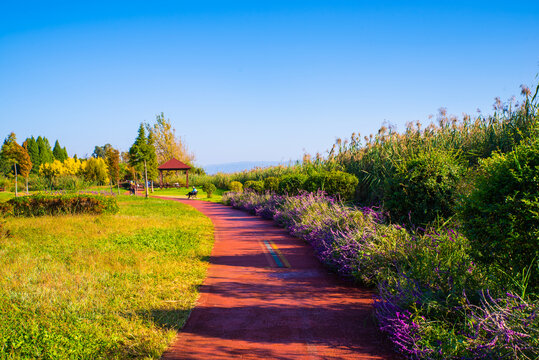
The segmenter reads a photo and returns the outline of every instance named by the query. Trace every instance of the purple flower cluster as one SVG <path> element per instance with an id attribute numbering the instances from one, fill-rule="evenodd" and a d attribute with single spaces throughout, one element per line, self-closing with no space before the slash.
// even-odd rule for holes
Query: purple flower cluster
<path id="1" fill-rule="evenodd" d="M 321 262 L 340 274 L 368 285 L 375 285 L 379 291 L 375 301 L 376 314 L 381 330 L 385 332 L 402 354 L 413 359 L 433 359 L 534 358 L 539 356 L 539 321 L 537 315 L 537 302 L 522 299 L 509 293 L 502 298 L 494 299 L 481 291 L 489 286 L 469 256 L 469 241 L 455 229 L 417 229 L 411 233 L 401 226 L 389 224 L 383 212 L 377 208 L 359 208 L 347 206 L 321 192 L 300 194 L 292 197 L 245 192 L 227 194 L 224 198 L 228 204 L 266 218 L 272 218 L 292 234 L 310 243 Z M 474 294 L 472 301 L 465 295 Z"/>
<path id="2" fill-rule="evenodd" d="M 480 299 L 480 305 L 474 305 L 467 302 L 465 307 L 468 312 L 467 331 L 467 337 L 471 340 L 470 349 L 475 356 L 481 356 L 486 353 L 493 358 L 508 358 L 517 359 L 522 358 L 526 359 L 533 355 L 539 358 L 539 332 L 538 303 L 528 299 L 523 299 L 519 296 L 509 292 L 498 298 L 494 298 L 489 291 L 482 291 Z"/>

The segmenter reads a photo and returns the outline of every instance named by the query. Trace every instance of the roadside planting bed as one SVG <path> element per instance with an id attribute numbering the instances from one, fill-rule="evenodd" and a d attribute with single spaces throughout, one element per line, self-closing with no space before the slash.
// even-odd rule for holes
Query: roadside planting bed
<path id="1" fill-rule="evenodd" d="M 224 196 L 225 203 L 266 218 L 272 218 L 292 234 L 305 240 L 312 245 L 320 261 L 336 272 L 361 284 L 376 287 L 378 291 L 375 303 L 376 314 L 381 328 L 390 338 L 400 352 L 410 358 L 448 359 L 503 358 L 533 359 L 539 354 L 539 320 L 537 316 L 538 302 L 536 297 L 530 297 L 519 283 L 508 283 L 487 268 L 474 263 L 469 254 L 470 242 L 458 230 L 449 228 L 407 230 L 402 226 L 390 224 L 379 209 L 349 207 L 321 193 L 306 193 L 291 197 L 249 191 L 242 193 L 229 193 Z"/>

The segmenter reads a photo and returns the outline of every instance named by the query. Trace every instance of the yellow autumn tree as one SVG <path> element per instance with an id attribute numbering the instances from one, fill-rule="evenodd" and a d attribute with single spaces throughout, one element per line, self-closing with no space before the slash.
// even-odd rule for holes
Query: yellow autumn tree
<path id="1" fill-rule="evenodd" d="M 165 119 L 164 114 L 162 113 L 156 116 L 156 122 L 150 130 L 152 132 L 158 163 L 161 164 L 169 160 L 173 157 L 187 164 L 192 165 L 195 159 L 194 153 L 189 152 L 187 145 L 181 138 L 176 136 L 175 131 L 170 122 L 170 119 Z"/>
<path id="2" fill-rule="evenodd" d="M 15 178 L 15 196 L 19 195 L 18 194 L 18 174 L 22 175 L 26 180 L 27 193 L 28 191 L 28 178 L 30 171 L 32 167 L 32 163 L 29 155 L 26 149 L 22 146 L 17 143 L 15 134 L 12 132 L 8 137 L 2 146 L 0 152 L 3 158 L 5 158 L 13 167 Z"/>
<path id="3" fill-rule="evenodd" d="M 94 182 L 100 185 L 107 184 L 109 180 L 108 175 L 108 167 L 103 158 L 94 158 L 92 157 L 82 163 L 81 169 L 81 173 L 83 174 L 87 181 Z"/>
<path id="4" fill-rule="evenodd" d="M 53 179 L 65 173 L 65 168 L 63 165 L 63 163 L 57 160 L 54 160 L 53 162 L 41 164 L 39 168 L 39 174 L 45 177 L 49 182 L 51 188 L 52 190 Z"/>
<path id="5" fill-rule="evenodd" d="M 69 158 L 68 158 L 64 160 L 62 164 L 64 168 L 63 170 L 63 174 L 68 175 L 78 175 L 81 173 L 82 163 L 79 159 Z"/>

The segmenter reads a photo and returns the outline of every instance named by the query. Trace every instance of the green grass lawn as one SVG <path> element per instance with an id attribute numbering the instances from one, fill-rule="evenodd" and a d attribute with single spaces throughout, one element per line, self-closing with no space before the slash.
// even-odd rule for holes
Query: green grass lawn
<path id="1" fill-rule="evenodd" d="M 198 296 L 197 289 L 204 279 L 213 242 L 213 227 L 209 219 L 190 207 L 171 201 L 119 196 L 120 213 L 115 215 L 87 215 L 5 219 L 5 226 L 14 236 L 0 239 L 0 359 L 40 358 L 47 359 L 100 359 L 159 358 L 184 323 Z"/>
<path id="2" fill-rule="evenodd" d="M 187 198 L 187 193 L 192 190 L 192 187 L 188 188 L 173 188 L 163 189 L 155 188 L 154 193 L 149 195 L 183 198 Z M 223 195 L 226 190 L 218 189 L 213 193 L 211 198 L 208 198 L 206 193 L 202 189 L 197 187 L 198 192 L 197 199 L 200 200 L 220 203 Z"/>
<path id="3" fill-rule="evenodd" d="M 14 197 L 14 193 L 12 192 L 0 192 L 0 202 L 6 201 Z"/>

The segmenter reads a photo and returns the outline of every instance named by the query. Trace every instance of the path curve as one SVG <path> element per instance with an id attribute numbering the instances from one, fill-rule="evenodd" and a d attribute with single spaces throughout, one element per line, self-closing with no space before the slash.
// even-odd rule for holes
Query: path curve
<path id="1" fill-rule="evenodd" d="M 211 219 L 215 228 L 215 242 L 206 279 L 200 289 L 200 298 L 190 317 L 173 344 L 163 355 L 163 359 L 346 359 L 398 359 L 390 350 L 391 346 L 376 329 L 372 312 L 372 292 L 351 286 L 325 270 L 315 258 L 312 248 L 301 240 L 293 237 L 274 223 L 222 205 L 203 201 L 174 199 L 179 202 L 193 206 Z"/>

